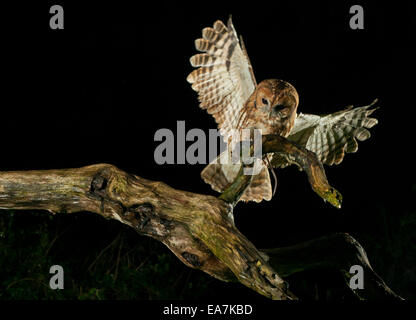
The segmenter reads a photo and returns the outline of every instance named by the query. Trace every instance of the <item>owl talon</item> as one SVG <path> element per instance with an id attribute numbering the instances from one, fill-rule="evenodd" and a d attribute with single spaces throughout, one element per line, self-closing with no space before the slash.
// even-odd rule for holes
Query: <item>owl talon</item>
<path id="1" fill-rule="evenodd" d="M 329 188 L 331 189 L 326 190 L 323 194 L 322 196 L 325 201 L 327 201 L 335 207 L 339 209 L 341 208 L 342 200 L 342 196 L 335 188 L 331 187 Z"/>
<path id="2" fill-rule="evenodd" d="M 329 189 L 324 189 L 324 190 L 316 188 L 314 188 L 314 191 L 323 199 L 325 203 L 328 202 L 335 207 L 339 209 L 341 208 L 342 200 L 342 195 L 335 188 L 331 187 L 327 188 Z"/>

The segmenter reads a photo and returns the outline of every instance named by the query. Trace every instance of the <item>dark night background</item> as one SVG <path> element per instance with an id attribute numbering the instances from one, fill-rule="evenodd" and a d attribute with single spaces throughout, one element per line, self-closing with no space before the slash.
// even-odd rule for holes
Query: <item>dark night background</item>
<path id="1" fill-rule="evenodd" d="M 161 128 L 169 128 L 175 132 L 177 120 L 186 120 L 186 129 L 199 128 L 206 130 L 216 127 L 213 118 L 198 107 L 197 96 L 185 79 L 192 69 L 188 58 L 195 53 L 194 40 L 201 36 L 201 30 L 218 19 L 226 20 L 231 13 L 237 33 L 243 36 L 258 82 L 267 78 L 280 78 L 294 84 L 300 96 L 299 112 L 320 114 L 337 111 L 349 105 L 363 106 L 378 98 L 380 108 L 374 115 L 380 123 L 371 130 L 372 138 L 360 143 L 357 154 L 347 154 L 340 166 L 326 167 L 327 179 L 344 197 L 343 208 L 338 210 L 325 203 L 311 190 L 305 174 L 292 167 L 276 171 L 279 183 L 276 195 L 271 202 L 238 204 L 235 211 L 236 226 L 259 248 L 284 246 L 336 232 L 348 232 L 363 245 L 375 270 L 395 292 L 408 299 L 416 299 L 416 212 L 414 203 L 416 188 L 413 150 L 415 125 L 414 78 L 413 68 L 415 54 L 412 11 L 404 1 L 388 5 L 346 1 L 336 4 L 330 1 L 308 3 L 280 1 L 232 4 L 211 1 L 207 4 L 150 2 L 147 6 L 122 2 L 78 4 L 57 1 L 53 3 L 35 4 L 24 3 L 2 10 L 5 36 L 3 40 L 1 124 L 2 150 L 0 170 L 69 168 L 104 162 L 151 180 L 161 180 L 175 188 L 200 193 L 217 194 L 199 177 L 204 165 L 157 165 L 152 156 L 157 143 L 153 141 L 154 132 Z M 1 211 L 0 223 L 0 299 L 171 299 L 240 298 L 261 300 L 265 298 L 238 284 L 222 283 L 200 272 L 185 267 L 160 243 L 144 237 L 115 221 L 106 221 L 97 215 L 83 213 L 50 217 L 46 212 Z M 287 277 L 293 292 L 305 300 L 355 300 L 338 273 L 330 270 L 316 270 Z M 48 288 L 49 266 L 59 264 L 65 268 L 65 290 L 53 291 Z M 65 30 L 49 30 L 49 6 L 60 3 L 65 11 Z M 349 8 L 360 3 L 364 9 L 365 30 L 351 30 Z"/>

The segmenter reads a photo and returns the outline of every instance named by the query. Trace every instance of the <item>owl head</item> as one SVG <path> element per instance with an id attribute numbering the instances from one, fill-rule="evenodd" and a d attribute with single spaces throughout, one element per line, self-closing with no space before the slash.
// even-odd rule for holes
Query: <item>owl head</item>
<path id="1" fill-rule="evenodd" d="M 269 125 L 276 128 L 275 132 L 284 135 L 288 134 L 294 123 L 299 102 L 299 97 L 295 88 L 289 83 L 285 81 L 276 79 L 267 79 L 259 83 L 256 90 L 254 98 L 254 106 L 262 115 L 262 117 L 268 118 Z"/>
<path id="2" fill-rule="evenodd" d="M 296 113 L 299 101 L 299 97 L 295 88 L 289 83 L 283 80 L 273 79 L 270 79 L 260 82 L 256 91 L 255 103 L 257 108 L 261 108 L 265 109 L 269 112 L 271 117 L 283 119 L 289 118 Z"/>

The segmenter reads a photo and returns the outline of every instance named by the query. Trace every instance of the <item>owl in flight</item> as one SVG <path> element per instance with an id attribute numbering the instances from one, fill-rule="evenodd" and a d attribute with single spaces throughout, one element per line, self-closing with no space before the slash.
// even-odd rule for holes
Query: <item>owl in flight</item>
<path id="1" fill-rule="evenodd" d="M 198 93 L 200 107 L 213 116 L 223 136 L 228 137 L 233 131 L 248 128 L 261 129 L 262 134 L 277 134 L 315 153 L 321 163 L 329 165 L 338 164 L 344 159 L 344 154 L 356 152 L 358 148 L 357 139 L 361 141 L 370 138 L 370 132 L 365 128 L 370 128 L 377 124 L 377 119 L 368 117 L 376 109 L 369 109 L 376 101 L 368 106 L 354 108 L 351 106 L 341 111 L 321 116 L 317 115 L 297 113 L 299 97 L 295 88 L 286 81 L 275 79 L 264 80 L 257 84 L 250 61 L 241 37 L 239 41 L 230 17 L 227 26 L 218 19 L 213 26 L 202 29 L 202 37 L 195 41 L 195 48 L 202 53 L 190 57 L 191 66 L 198 68 L 189 74 L 187 80 Z M 260 161 L 262 167 L 254 177 L 240 200 L 258 202 L 271 199 L 273 194 L 268 167 L 269 162 L 275 167 L 283 168 L 291 164 L 290 159 L 283 156 L 270 154 L 265 157 L 267 161 Z M 218 192 L 224 191 L 235 179 L 240 169 L 241 164 L 218 163 L 218 157 L 205 167 L 201 174 L 203 180 Z"/>

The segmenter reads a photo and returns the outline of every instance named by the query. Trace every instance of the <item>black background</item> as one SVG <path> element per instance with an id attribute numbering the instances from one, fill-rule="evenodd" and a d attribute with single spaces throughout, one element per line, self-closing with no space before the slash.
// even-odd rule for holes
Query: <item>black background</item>
<path id="1" fill-rule="evenodd" d="M 343 1 L 311 2 L 281 1 L 242 3 L 206 2 L 196 3 L 152 2 L 144 4 L 91 2 L 87 4 L 64 1 L 42 4 L 24 3 L 11 7 L 3 7 L 4 26 L 1 118 L 2 156 L 0 162 L 0 170 L 67 168 L 105 162 L 150 180 L 161 180 L 176 188 L 201 193 L 216 194 L 198 175 L 205 165 L 157 165 L 152 157 L 155 148 L 154 133 L 161 128 L 169 128 L 175 132 L 177 120 L 186 120 L 186 129 L 199 128 L 206 130 L 217 127 L 212 117 L 198 107 L 197 96 L 185 79 L 192 69 L 188 58 L 196 53 L 193 40 L 201 36 L 201 30 L 218 19 L 225 21 L 231 13 L 237 33 L 243 36 L 258 82 L 267 78 L 280 78 L 294 84 L 300 96 L 299 112 L 320 114 L 334 112 L 349 105 L 367 105 L 378 97 L 380 107 L 374 115 L 380 123 L 371 130 L 372 138 L 360 143 L 357 154 L 347 154 L 340 166 L 326 167 L 328 181 L 344 195 L 343 209 L 338 210 L 325 203 L 311 190 L 305 174 L 294 168 L 277 170 L 278 190 L 271 202 L 240 204 L 235 209 L 236 226 L 258 247 L 274 247 L 292 244 L 333 232 L 348 232 L 365 246 L 368 233 L 379 239 L 393 241 L 401 229 L 389 229 L 390 224 L 399 225 L 400 217 L 414 209 L 415 175 L 413 149 L 415 105 L 414 100 L 414 41 L 412 12 L 406 2 L 398 2 L 388 5 Z M 63 4 L 65 15 L 65 30 L 49 29 L 49 7 L 53 4 Z M 365 30 L 350 30 L 349 25 L 349 9 L 354 3 L 364 6 Z M 398 264 L 397 257 L 387 255 L 382 258 L 385 266 Z M 415 275 L 414 266 L 407 265 L 411 274 Z M 387 283 L 400 292 L 401 288 Z"/>

